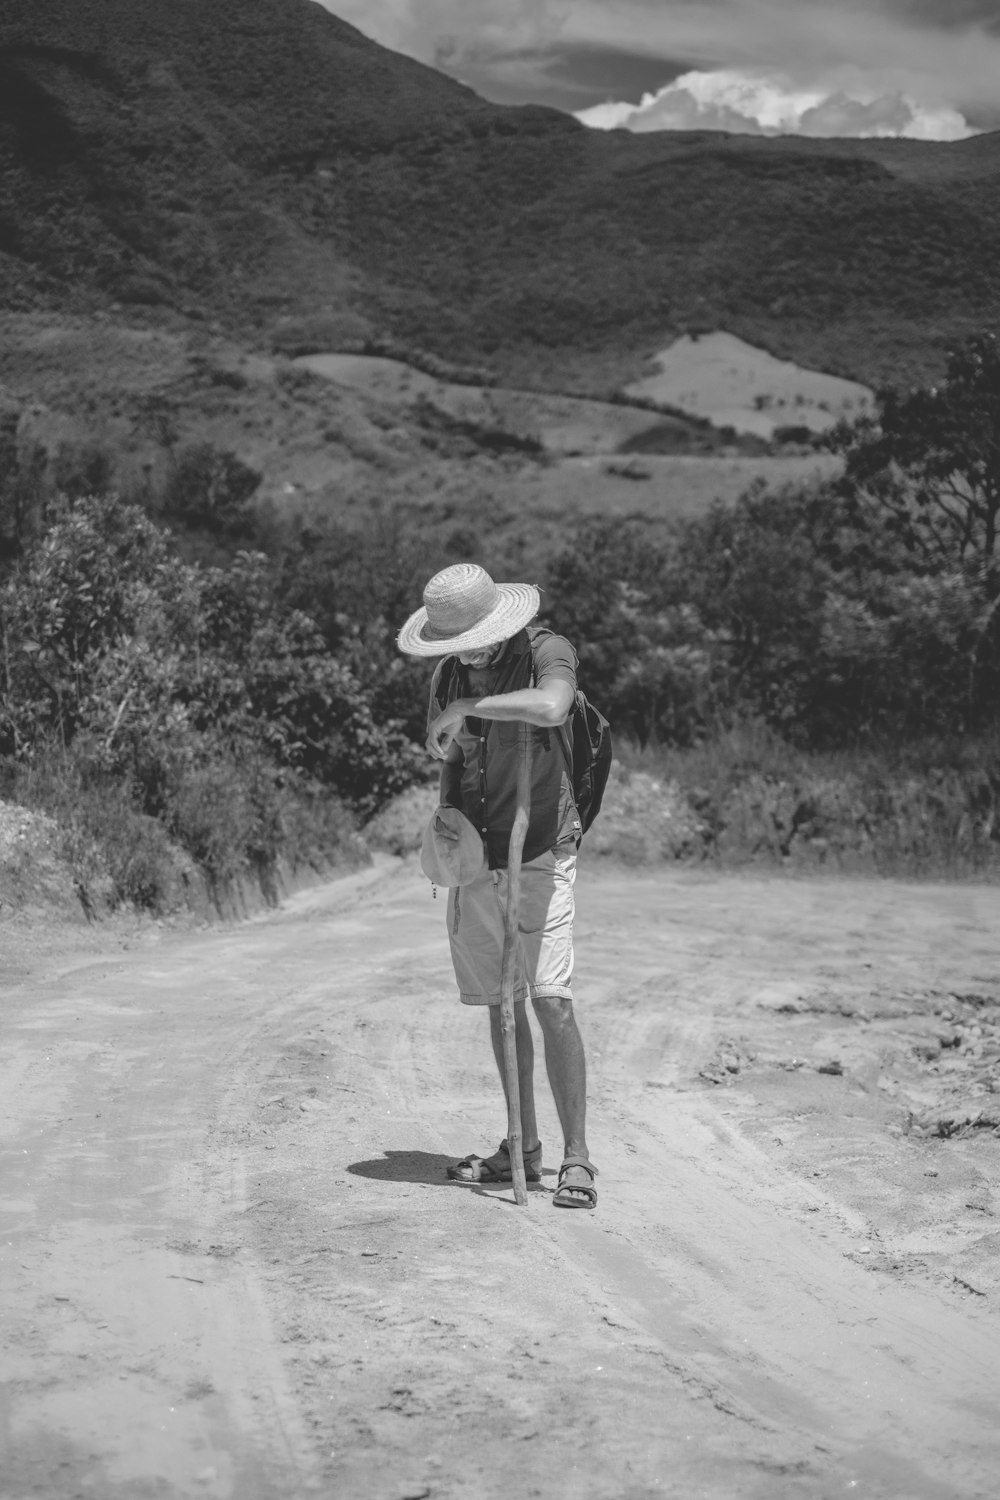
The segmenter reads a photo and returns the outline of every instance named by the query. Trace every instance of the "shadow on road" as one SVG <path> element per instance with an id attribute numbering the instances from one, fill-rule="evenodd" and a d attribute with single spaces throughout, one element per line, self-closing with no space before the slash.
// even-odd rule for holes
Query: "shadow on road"
<path id="1" fill-rule="evenodd" d="M 488 1183 L 458 1182 L 446 1176 L 447 1168 L 456 1158 L 422 1151 L 386 1151 L 383 1157 L 349 1164 L 346 1169 L 351 1174 L 375 1180 L 422 1183 L 453 1188 L 460 1187 L 504 1201 L 500 1197 L 500 1190 L 511 1190 L 511 1182 Z M 527 1183 L 528 1192 L 551 1192 L 552 1188 L 547 1188 L 538 1183 Z M 555 1171 L 543 1168 L 543 1175 L 556 1176 Z"/>
<path id="2" fill-rule="evenodd" d="M 455 1158 L 439 1154 L 420 1151 L 387 1151 L 382 1158 L 359 1161 L 348 1165 L 346 1170 L 354 1175 L 377 1180 L 422 1183 L 454 1187 L 455 1183 L 446 1178 L 446 1170 Z"/>

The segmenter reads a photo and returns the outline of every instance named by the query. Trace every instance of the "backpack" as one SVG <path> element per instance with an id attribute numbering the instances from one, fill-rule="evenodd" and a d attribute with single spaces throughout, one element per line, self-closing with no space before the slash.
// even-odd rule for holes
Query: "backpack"
<path id="1" fill-rule="evenodd" d="M 580 819 L 582 834 L 588 830 L 599 813 L 613 758 L 612 734 L 609 722 L 578 687 L 573 707 L 560 736 L 569 756 L 573 796 Z M 552 634 L 546 627 L 528 626 L 528 633 L 532 648 L 532 682 L 534 682 L 534 645 L 539 636 Z"/>
<path id="2" fill-rule="evenodd" d="M 582 833 L 587 831 L 600 810 L 613 756 L 612 736 L 609 722 L 597 708 L 591 704 L 584 693 L 578 689 L 574 706 L 568 724 L 572 745 L 572 762 L 571 775 L 574 799 L 580 817 Z"/>
<path id="3" fill-rule="evenodd" d="M 558 733 L 568 759 L 574 801 L 580 818 L 582 834 L 589 829 L 600 810 L 613 756 L 612 736 L 609 721 L 587 698 L 582 690 L 577 689 L 574 705 L 565 724 Z M 448 658 L 448 674 L 442 673 L 439 691 L 446 699 L 451 675 L 457 665 L 457 658 Z M 529 627 L 528 632 L 532 647 L 532 684 L 534 680 L 534 642 L 539 634 L 550 633 L 539 627 Z"/>

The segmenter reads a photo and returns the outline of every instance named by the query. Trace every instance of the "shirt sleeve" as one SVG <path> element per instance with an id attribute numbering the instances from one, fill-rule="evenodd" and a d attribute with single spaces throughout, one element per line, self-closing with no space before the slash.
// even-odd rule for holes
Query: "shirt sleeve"
<path id="1" fill-rule="evenodd" d="M 441 681 L 443 669 L 452 658 L 444 658 L 438 661 L 431 679 L 429 691 L 427 719 L 427 733 L 429 734 L 431 725 L 446 705 L 445 699 L 442 692 Z M 450 671 L 446 679 L 446 683 L 449 689 L 454 689 L 454 672 Z M 449 691 L 449 696 L 454 696 L 453 691 Z"/>
<path id="2" fill-rule="evenodd" d="M 558 679 L 568 682 L 575 691 L 577 687 L 577 672 L 578 660 L 576 652 L 568 640 L 561 636 L 553 634 L 541 637 L 536 643 L 534 649 L 534 669 L 536 686 L 540 686 L 548 679 Z"/>

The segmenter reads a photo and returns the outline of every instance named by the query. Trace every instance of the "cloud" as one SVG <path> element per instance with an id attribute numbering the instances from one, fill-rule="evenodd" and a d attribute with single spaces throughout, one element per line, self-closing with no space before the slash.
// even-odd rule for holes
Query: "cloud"
<path id="1" fill-rule="evenodd" d="M 797 86 L 789 77 L 748 73 L 731 69 L 712 72 L 690 71 L 655 93 L 645 95 L 638 106 L 612 101 L 576 113 L 583 123 L 601 129 L 625 128 L 635 131 L 710 129 L 766 135 L 785 134 L 830 137 L 892 136 L 931 140 L 959 140 L 975 133 L 961 113 L 947 106 L 923 104 L 895 88 L 881 93 L 877 87 L 857 81 L 851 89 L 821 85 Z"/>
<path id="2" fill-rule="evenodd" d="M 545 51 L 558 41 L 571 10 L 570 0 L 319 0 L 325 7 L 383 45 L 432 65 L 452 67 L 493 57 L 497 60 Z"/>
<path id="3" fill-rule="evenodd" d="M 547 67 L 584 50 L 664 59 L 664 82 L 681 71 L 711 74 L 734 72 L 752 78 L 787 79 L 792 90 L 818 89 L 817 107 L 841 93 L 849 116 L 851 100 L 866 107 L 901 96 L 904 106 L 880 106 L 886 119 L 900 118 L 907 101 L 912 101 L 915 131 L 938 110 L 962 114 L 995 111 L 1000 70 L 1000 18 L 997 0 L 320 0 L 323 4 L 380 42 L 486 87 L 492 74 L 510 88 L 521 75 L 528 89 L 543 87 Z M 938 129 L 959 128 L 945 119 Z"/>

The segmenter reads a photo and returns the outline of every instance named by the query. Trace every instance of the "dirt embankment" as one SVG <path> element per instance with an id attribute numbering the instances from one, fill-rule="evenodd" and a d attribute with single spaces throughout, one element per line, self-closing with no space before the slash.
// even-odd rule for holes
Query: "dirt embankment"
<path id="1" fill-rule="evenodd" d="M 446 1161 L 499 1139 L 504 1121 L 482 1018 L 454 1002 L 440 904 L 411 864 L 383 859 L 373 871 L 293 897 L 281 911 L 232 928 L 178 936 L 72 962 L 36 953 L 2 990 L 0 1316 L 6 1335 L 3 1500 L 196 1495 L 248 1500 L 319 1493 L 350 1497 L 686 1497 L 818 1500 L 847 1491 L 880 1500 L 987 1500 L 1000 1462 L 997 1072 L 1000 890 L 616 871 L 584 863 L 579 884 L 578 1004 L 591 1063 L 591 1147 L 600 1171 L 597 1213 L 558 1213 L 549 1200 L 561 1151 L 550 1104 L 541 1111 L 546 1171 L 522 1211 L 506 1189 L 467 1189 L 444 1178 Z"/>

